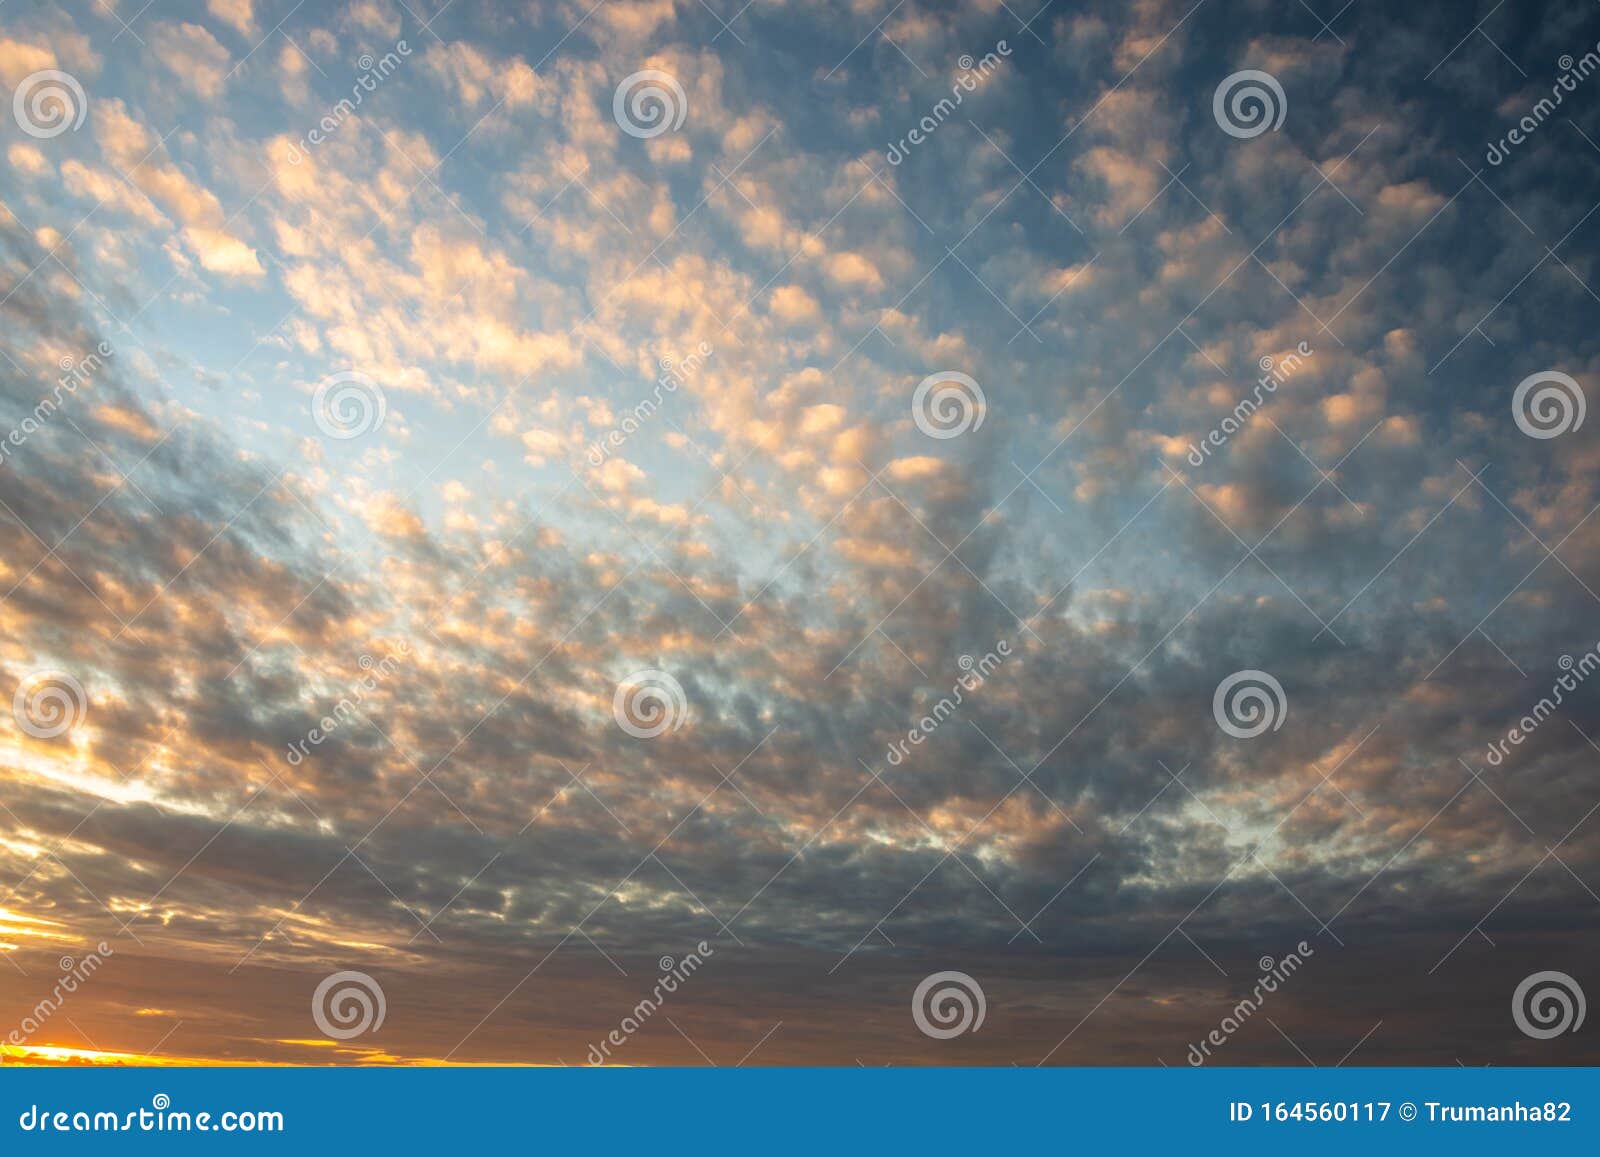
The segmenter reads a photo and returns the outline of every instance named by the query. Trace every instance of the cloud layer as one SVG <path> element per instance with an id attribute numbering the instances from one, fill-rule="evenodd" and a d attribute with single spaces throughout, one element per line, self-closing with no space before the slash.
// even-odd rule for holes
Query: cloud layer
<path id="1" fill-rule="evenodd" d="M 93 4 L 0 12 L 0 81 L 22 95 L 44 69 L 71 74 L 87 113 L 77 131 L 13 115 L 0 206 L 0 688 L 19 692 L 0 750 L 0 1034 L 52 989 L 58 960 L 104 941 L 115 955 L 31 1045 L 225 1060 L 579 1062 L 697 944 L 713 954 L 615 1058 L 628 1063 L 1178 1063 L 1275 961 L 1308 944 L 1305 968 L 1219 1055 L 1225 1063 L 1593 1063 L 1584 1036 L 1532 1041 L 1508 1015 L 1517 982 L 1547 968 L 1585 979 L 1600 914 L 1600 711 L 1587 672 L 1600 661 L 1600 450 L 1577 409 L 1600 376 L 1592 189 L 1600 119 L 1581 71 L 1600 24 L 1574 9 L 1340 13 L 1242 3 L 1047 6 L 1030 20 L 999 4 L 764 3 L 721 16 L 699 4 L 537 5 L 516 14 L 372 0 L 317 10 L 215 1 L 137 15 Z M 375 976 L 388 1002 L 382 1034 L 332 1043 L 307 1012 L 317 982 L 342 969 Z M 982 1030 L 947 1042 L 919 1033 L 907 1006 L 920 979 L 946 969 L 976 977 L 989 1003 Z M 1241 129 L 1213 99 L 1243 69 L 1274 80 L 1282 126 Z M 1528 117 L 1535 126 L 1497 163 L 1485 151 Z M 1218 688 L 1240 671 L 1262 696 L 1232 703 Z M 658 695 L 626 704 L 643 671 Z"/>

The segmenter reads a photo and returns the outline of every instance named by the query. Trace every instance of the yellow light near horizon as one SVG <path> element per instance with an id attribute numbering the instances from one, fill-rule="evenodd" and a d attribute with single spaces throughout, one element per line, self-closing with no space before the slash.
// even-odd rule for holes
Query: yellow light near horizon
<path id="1" fill-rule="evenodd" d="M 74 1064 L 100 1066 L 141 1067 L 307 1067 L 307 1062 L 255 1059 L 223 1059 L 143 1054 L 51 1045 L 12 1046 L 0 1044 L 0 1065 L 51 1067 Z M 271 1042 L 302 1047 L 312 1046 L 333 1049 L 361 1057 L 357 1065 L 392 1067 L 487 1067 L 516 1068 L 562 1067 L 558 1065 L 512 1062 L 458 1062 L 436 1058 L 411 1058 L 390 1054 L 380 1049 L 355 1048 L 335 1041 L 306 1039 Z M 322 1067 L 327 1063 L 319 1060 L 311 1067 Z"/>
<path id="2" fill-rule="evenodd" d="M 62 1046 L 36 1045 L 13 1046 L 0 1044 L 0 1062 L 10 1065 L 28 1065 L 32 1063 L 58 1064 L 76 1062 L 98 1065 L 116 1065 L 166 1067 L 211 1063 L 200 1061 L 187 1061 L 183 1059 Z"/>

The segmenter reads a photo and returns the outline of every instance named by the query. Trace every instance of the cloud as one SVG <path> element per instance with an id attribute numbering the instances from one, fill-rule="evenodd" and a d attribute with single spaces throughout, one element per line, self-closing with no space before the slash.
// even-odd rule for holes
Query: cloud
<path id="1" fill-rule="evenodd" d="M 161 158 L 162 143 L 128 113 L 121 101 L 109 100 L 96 110 L 95 130 L 106 160 L 180 225 L 185 242 L 204 268 L 226 275 L 253 278 L 262 276 L 265 271 L 252 249 L 229 232 L 220 202 L 212 192 L 190 179 L 176 165 Z"/>
<path id="2" fill-rule="evenodd" d="M 533 104 L 540 95 L 540 79 L 520 56 L 508 60 L 497 60 L 470 44 L 457 43 L 448 45 L 440 44 L 429 49 L 424 58 L 425 67 L 445 85 L 454 89 L 456 97 L 469 109 L 476 109 L 488 102 L 502 102 L 513 109 Z"/>
<path id="3" fill-rule="evenodd" d="M 160 23 L 151 30 L 151 46 L 158 59 L 177 79 L 201 97 L 212 99 L 218 96 L 227 80 L 231 55 L 209 31 L 200 25 L 185 22 L 177 24 Z"/>
<path id="4" fill-rule="evenodd" d="M 253 10 L 253 0 L 207 0 L 207 10 L 216 18 L 253 43 L 260 37 L 260 30 L 256 22 Z"/>
<path id="5" fill-rule="evenodd" d="M 56 67 L 57 60 L 54 54 L 47 48 L 11 39 L 0 39 L 0 79 L 13 90 L 29 75 L 41 70 Z"/>

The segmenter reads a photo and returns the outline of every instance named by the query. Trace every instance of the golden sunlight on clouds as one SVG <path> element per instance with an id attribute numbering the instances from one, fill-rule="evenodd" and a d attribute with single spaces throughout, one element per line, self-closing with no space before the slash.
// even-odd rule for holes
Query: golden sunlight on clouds
<path id="1" fill-rule="evenodd" d="M 72 942 L 78 938 L 68 932 L 56 930 L 63 928 L 58 922 L 29 917 L 0 906 L 0 951 L 16 951 L 21 947 L 10 938 Z"/>

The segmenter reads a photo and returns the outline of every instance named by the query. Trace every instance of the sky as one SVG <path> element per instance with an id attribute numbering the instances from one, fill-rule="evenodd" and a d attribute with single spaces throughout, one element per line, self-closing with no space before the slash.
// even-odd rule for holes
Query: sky
<path id="1" fill-rule="evenodd" d="M 1600 12 L 1594 4 L 996 0 L 613 0 L 3 2 L 0 18 L 0 701 L 0 1051 L 36 1063 L 545 1064 L 1577 1064 L 1600 1060 L 1582 996 L 1600 989 L 1600 554 L 1600 420 L 1582 420 L 1600 373 Z"/>

